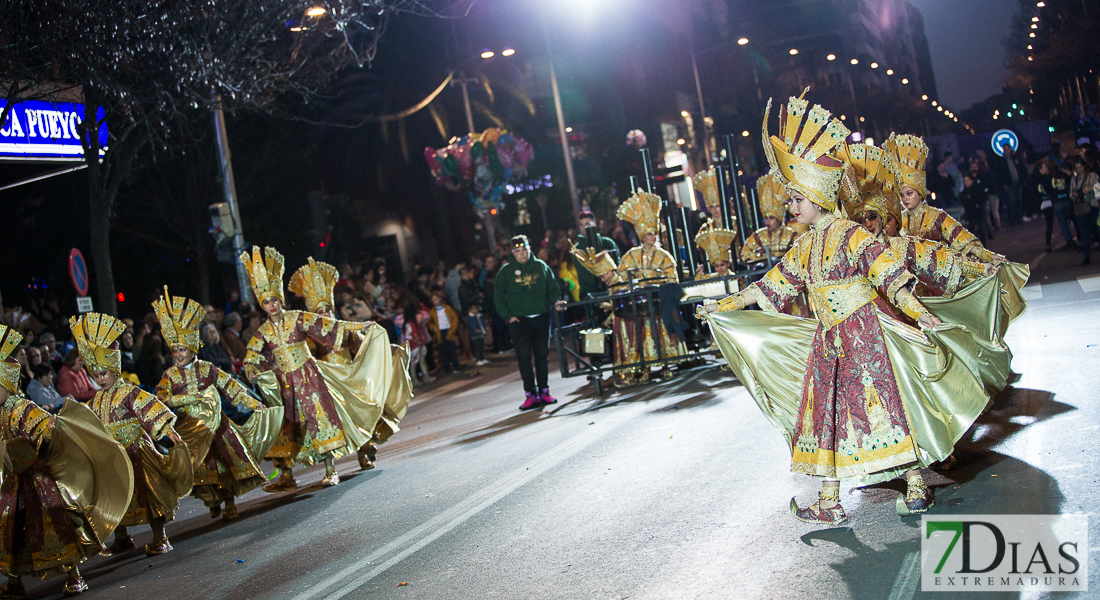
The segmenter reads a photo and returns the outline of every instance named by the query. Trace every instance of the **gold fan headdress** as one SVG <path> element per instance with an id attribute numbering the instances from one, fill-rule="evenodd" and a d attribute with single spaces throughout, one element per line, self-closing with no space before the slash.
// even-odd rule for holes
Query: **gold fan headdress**
<path id="1" fill-rule="evenodd" d="M 737 235 L 735 231 L 719 228 L 711 228 L 696 235 L 694 239 L 695 243 L 703 250 L 707 257 L 708 262 L 713 264 L 720 261 L 731 262 L 731 246 Z"/>
<path id="2" fill-rule="evenodd" d="M 696 174 L 692 176 L 692 181 L 693 187 L 701 193 L 707 207 L 715 207 L 719 206 L 720 202 L 716 172 L 715 167 L 711 167 L 705 171 Z"/>
<path id="3" fill-rule="evenodd" d="M 19 394 L 20 376 L 20 364 L 14 360 L 12 355 L 14 351 L 22 341 L 23 337 L 19 332 L 4 325 L 0 325 L 0 385 L 13 394 Z"/>
<path id="4" fill-rule="evenodd" d="M 184 346 L 197 354 L 202 345 L 199 331 L 207 312 L 197 301 L 183 297 L 172 297 L 165 285 L 163 297 L 153 302 L 154 311 L 160 323 L 163 337 L 169 347 Z"/>
<path id="5" fill-rule="evenodd" d="M 597 252 L 592 248 L 579 249 L 570 241 L 571 248 L 570 252 L 577 260 L 581 265 L 598 278 L 609 272 L 615 271 L 617 267 L 614 260 L 606 250 Z"/>
<path id="6" fill-rule="evenodd" d="M 756 185 L 761 212 L 766 216 L 770 216 L 778 219 L 782 222 L 785 221 L 786 211 L 786 204 L 789 197 L 782 183 L 770 173 L 758 178 Z"/>
<path id="7" fill-rule="evenodd" d="M 92 312 L 70 318 L 70 327 L 74 335 L 80 355 L 89 371 L 109 370 L 121 375 L 121 353 L 116 344 L 117 339 L 125 330 L 125 324 L 113 316 Z"/>
<path id="8" fill-rule="evenodd" d="M 277 298 L 285 305 L 285 298 L 283 292 L 284 257 L 272 247 L 265 247 L 261 257 L 261 248 L 253 246 L 251 257 L 247 251 L 241 254 L 240 259 L 245 266 L 249 274 L 253 290 L 259 304 L 269 298 Z"/>
<path id="9" fill-rule="evenodd" d="M 896 180 L 896 187 L 899 193 L 903 188 L 908 187 L 912 188 L 924 198 L 927 194 L 927 183 L 925 165 L 930 150 L 921 137 L 907 134 L 892 134 L 885 143 L 886 149 L 893 155 L 892 158 L 897 162 L 898 172 Z"/>
<path id="10" fill-rule="evenodd" d="M 621 204 L 616 214 L 617 218 L 624 220 L 632 224 L 637 232 L 642 235 L 649 233 L 658 233 L 661 204 L 660 196 L 645 192 L 639 189 L 629 198 Z"/>
<path id="11" fill-rule="evenodd" d="M 845 199 L 849 216 L 855 217 L 868 210 L 873 211 L 881 217 L 884 223 L 889 215 L 893 217 L 899 225 L 902 221 L 900 200 L 897 193 L 896 184 L 899 173 L 896 163 L 890 151 L 864 144 L 845 144 L 840 155 L 851 169 L 850 176 L 854 178 L 859 193 L 848 195 Z"/>
<path id="12" fill-rule="evenodd" d="M 334 289 L 339 277 L 339 273 L 335 266 L 322 262 L 317 262 L 310 256 L 307 264 L 301 267 L 293 274 L 288 284 L 288 289 L 292 292 L 304 297 L 308 311 L 315 313 L 326 308 L 331 309 L 335 308 L 334 297 Z"/>
<path id="13" fill-rule="evenodd" d="M 774 176 L 789 190 L 797 191 L 817 205 L 830 211 L 836 210 L 838 195 L 844 170 L 842 161 L 831 154 L 843 143 L 851 131 L 837 119 L 832 118 L 830 112 L 818 105 L 807 110 L 808 102 L 800 97 L 790 97 L 787 105 L 780 108 L 780 132 L 783 138 L 769 135 L 768 122 L 772 100 L 768 101 L 763 126 L 764 151 Z"/>

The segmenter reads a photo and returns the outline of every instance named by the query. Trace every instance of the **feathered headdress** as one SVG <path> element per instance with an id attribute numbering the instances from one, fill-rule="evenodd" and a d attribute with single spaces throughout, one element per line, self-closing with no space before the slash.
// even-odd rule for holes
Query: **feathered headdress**
<path id="1" fill-rule="evenodd" d="M 597 252 L 592 248 L 579 249 L 570 241 L 571 248 L 570 252 L 582 266 L 598 278 L 605 274 L 616 270 L 617 266 L 614 260 L 606 250 Z"/>
<path id="2" fill-rule="evenodd" d="M 719 207 L 720 199 L 718 188 L 718 181 L 715 168 L 711 167 L 705 171 L 696 174 L 692 176 L 692 182 L 694 189 L 699 191 L 702 195 L 705 203 L 707 207 Z"/>
<path id="3" fill-rule="evenodd" d="M 285 304 L 285 298 L 283 292 L 284 257 L 272 247 L 264 247 L 263 252 L 266 259 L 261 256 L 261 248 L 254 246 L 251 255 L 246 251 L 241 254 L 240 259 L 245 266 L 249 274 L 253 290 L 259 304 L 269 298 L 277 298 Z"/>
<path id="4" fill-rule="evenodd" d="M 310 256 L 307 264 L 301 267 L 293 274 L 288 284 L 288 289 L 292 292 L 304 297 L 308 311 L 315 313 L 325 308 L 331 309 L 335 308 L 334 299 L 334 289 L 339 277 L 339 273 L 335 266 L 322 262 L 317 262 Z"/>
<path id="5" fill-rule="evenodd" d="M 808 102 L 801 97 L 790 97 L 787 105 L 780 108 L 780 131 L 782 138 L 769 135 L 768 122 L 772 100 L 768 102 L 763 124 L 764 151 L 774 176 L 789 190 L 795 190 L 819 206 L 830 211 L 835 210 L 844 169 L 842 161 L 832 155 L 851 132 L 837 119 L 831 118 L 831 113 L 819 105 L 815 105 L 807 111 Z"/>
<path id="6" fill-rule="evenodd" d="M 183 297 L 176 297 L 170 296 L 166 285 L 163 296 L 152 303 L 154 311 L 160 323 L 163 337 L 169 347 L 183 345 L 196 354 L 202 345 L 199 332 L 202 322 L 206 316 L 206 311 L 197 301 Z"/>
<path id="7" fill-rule="evenodd" d="M 92 312 L 70 318 L 70 327 L 74 335 L 80 355 L 89 371 L 109 370 L 121 375 L 121 353 L 117 345 L 117 339 L 125 330 L 125 324 L 113 316 Z"/>

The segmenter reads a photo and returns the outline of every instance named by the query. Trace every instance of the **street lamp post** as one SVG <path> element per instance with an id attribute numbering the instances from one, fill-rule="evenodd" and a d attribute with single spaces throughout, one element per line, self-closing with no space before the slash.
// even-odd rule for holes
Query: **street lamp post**
<path id="1" fill-rule="evenodd" d="M 551 83 L 552 93 L 554 100 L 559 133 L 561 141 L 566 170 L 566 174 L 573 208 L 574 217 L 577 218 L 580 212 L 580 206 L 572 160 L 567 134 L 559 88 L 553 61 L 552 52 L 546 21 L 545 14 L 542 14 L 542 25 L 547 52 Z"/>
<path id="2" fill-rule="evenodd" d="M 227 136 L 220 95 L 215 94 L 214 121 L 219 163 L 219 168 L 225 200 L 229 207 L 233 221 L 234 231 L 232 240 L 233 248 L 233 256 L 236 269 L 240 299 L 243 302 L 253 303 L 252 286 L 246 269 L 239 257 L 244 250 L 244 241 L 231 161 L 231 154 Z"/>

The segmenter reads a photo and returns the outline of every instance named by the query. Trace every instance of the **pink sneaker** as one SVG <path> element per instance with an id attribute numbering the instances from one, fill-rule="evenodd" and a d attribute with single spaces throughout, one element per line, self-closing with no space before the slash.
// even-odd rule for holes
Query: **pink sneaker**
<path id="1" fill-rule="evenodd" d="M 525 401 L 521 405 L 519 409 L 522 410 L 530 410 L 538 407 L 542 404 L 541 396 L 533 392 L 527 392 Z"/>
<path id="2" fill-rule="evenodd" d="M 557 403 L 557 399 L 550 395 L 548 388 L 544 388 L 540 390 L 538 396 L 543 404 L 548 404 L 546 405 Z"/>

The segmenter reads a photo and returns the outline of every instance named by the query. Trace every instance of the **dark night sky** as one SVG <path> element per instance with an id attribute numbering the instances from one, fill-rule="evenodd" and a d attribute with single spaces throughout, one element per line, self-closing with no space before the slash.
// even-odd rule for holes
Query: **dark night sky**
<path id="1" fill-rule="evenodd" d="M 1012 0 L 909 0 L 923 15 L 940 99 L 949 108 L 957 112 L 970 108 L 972 104 L 1000 92 L 1006 75 L 1004 38 L 1009 35 L 1011 18 L 1017 9 L 1017 3 Z"/>

